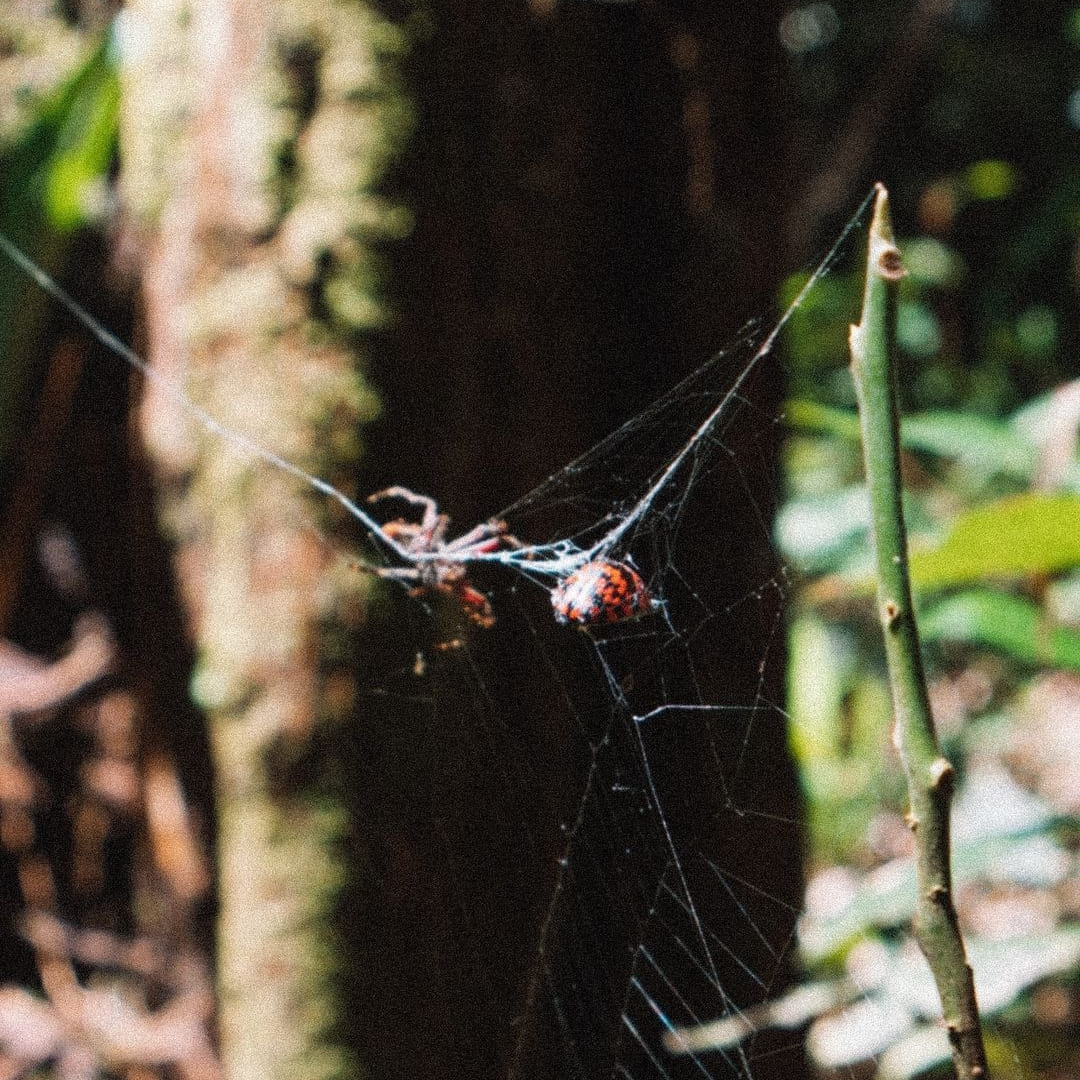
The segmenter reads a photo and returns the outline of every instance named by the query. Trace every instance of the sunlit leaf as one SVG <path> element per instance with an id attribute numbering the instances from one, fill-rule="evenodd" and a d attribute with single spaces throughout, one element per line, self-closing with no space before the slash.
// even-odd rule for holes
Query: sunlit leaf
<path id="1" fill-rule="evenodd" d="M 956 827 L 953 867 L 958 885 L 975 879 L 998 885 L 1048 886 L 1061 880 L 1070 871 L 1068 856 L 1045 830 L 1054 819 L 1053 811 L 1040 799 L 1016 785 L 1003 770 L 985 770 L 971 776 L 957 796 L 954 812 Z M 841 952 L 874 930 L 907 925 L 913 917 L 916 898 L 915 866 L 911 858 L 898 858 L 863 876 L 856 889 L 824 906 L 820 915 L 811 904 L 800 926 L 800 947 L 807 963 L 820 962 Z"/>
<path id="2" fill-rule="evenodd" d="M 807 1045 L 814 1062 L 820 1068 L 837 1069 L 873 1059 L 898 1042 L 912 1030 L 915 1019 L 909 1011 L 889 1001 L 881 995 L 872 995 L 835 1014 L 823 1017 L 813 1024 L 808 1034 Z"/>
<path id="3" fill-rule="evenodd" d="M 1059 572 L 1080 564 L 1080 496 L 1026 493 L 975 508 L 956 520 L 944 542 L 934 550 L 915 552 L 910 560 L 914 584 L 922 588 L 938 588 L 965 584 L 990 578 L 1010 578 Z"/>
<path id="4" fill-rule="evenodd" d="M 86 74 L 87 85 L 62 125 L 56 153 L 48 168 L 44 197 L 45 208 L 50 222 L 56 229 L 69 230 L 85 222 L 93 214 L 90 192 L 101 180 L 111 161 L 115 151 L 119 119 L 119 83 L 115 73 L 102 56 L 97 56 Z"/>
<path id="5" fill-rule="evenodd" d="M 837 561 L 857 542 L 863 543 L 869 526 L 869 503 L 865 487 L 860 485 L 817 496 L 790 500 L 778 513 L 775 528 L 776 541 L 786 556 L 796 561 L 809 571 L 837 565 Z"/>
<path id="6" fill-rule="evenodd" d="M 951 1052 L 944 1029 L 938 1022 L 940 1007 L 930 971 L 922 956 L 913 948 L 881 949 L 884 964 L 879 985 L 862 999 L 812 1024 L 807 1044 L 818 1065 L 841 1069 L 877 1057 L 878 1077 L 909 1078 L 948 1060 Z M 1080 960 L 1080 928 L 1070 927 L 1047 933 L 995 940 L 973 937 L 968 946 L 981 1013 L 985 1018 L 1002 1012 L 1031 987 L 1050 977 L 1074 970 Z"/>

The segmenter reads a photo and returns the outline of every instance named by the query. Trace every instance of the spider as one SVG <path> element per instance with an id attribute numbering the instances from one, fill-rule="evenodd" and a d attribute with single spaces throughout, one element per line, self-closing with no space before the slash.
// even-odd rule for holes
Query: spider
<path id="1" fill-rule="evenodd" d="M 398 518 L 381 526 L 380 533 L 409 558 L 417 559 L 411 566 L 379 568 L 364 567 L 377 576 L 410 584 L 409 595 L 435 602 L 451 600 L 468 622 L 485 629 L 493 626 L 495 618 L 488 598 L 468 581 L 465 563 L 472 557 L 491 553 L 504 546 L 518 548 L 524 546 L 508 532 L 505 521 L 486 521 L 454 540 L 445 539 L 451 519 L 439 510 L 434 498 L 417 494 L 402 486 L 393 486 L 368 496 L 369 503 L 390 499 L 397 499 L 419 509 L 419 522 Z"/>
<path id="2" fill-rule="evenodd" d="M 395 498 L 419 510 L 419 521 L 400 518 L 376 527 L 381 536 L 409 565 L 385 568 L 362 567 L 369 573 L 408 584 L 410 596 L 426 599 L 437 613 L 451 610 L 468 623 L 487 629 L 496 621 L 488 598 L 468 581 L 466 563 L 504 548 L 528 551 L 501 520 L 486 521 L 454 540 L 446 540 L 450 518 L 439 510 L 434 499 L 395 485 L 367 497 L 369 503 Z M 584 627 L 634 620 L 663 607 L 653 596 L 637 571 L 631 564 L 597 558 L 557 571 L 560 579 L 550 593 L 556 621 Z M 439 648 L 449 648 L 462 644 L 459 635 Z"/>
<path id="3" fill-rule="evenodd" d="M 662 603 L 654 599 L 641 576 L 633 566 L 625 562 L 596 559 L 585 564 L 561 580 L 550 595 L 556 620 L 561 623 L 571 623 L 582 627 L 634 620 L 659 609 Z"/>

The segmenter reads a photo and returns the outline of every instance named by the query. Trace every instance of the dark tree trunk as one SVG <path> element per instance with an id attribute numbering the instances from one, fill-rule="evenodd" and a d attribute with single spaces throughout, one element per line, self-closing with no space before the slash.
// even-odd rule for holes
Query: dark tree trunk
<path id="1" fill-rule="evenodd" d="M 785 261 L 779 224 L 785 199 L 784 103 L 774 3 L 754 6 L 561 3 L 545 18 L 516 5 L 434 4 L 429 35 L 417 44 L 410 64 L 420 126 L 398 181 L 417 212 L 417 227 L 393 263 L 401 318 L 374 373 L 388 406 L 375 437 L 370 488 L 396 482 L 433 495 L 462 528 L 491 516 L 643 407 L 733 336 L 748 316 L 770 311 Z M 444 663 L 435 708 L 418 714 L 391 706 L 385 727 L 359 735 L 356 815 L 379 884 L 358 900 L 356 931 L 364 976 L 357 1010 L 375 1077 L 563 1077 L 607 1068 L 602 1030 L 572 1068 L 550 994 L 529 998 L 530 978 L 542 963 L 540 926 L 562 842 L 557 816 L 521 829 L 504 772 L 487 760 L 479 739 L 452 734 L 476 720 L 475 691 L 453 663 Z M 789 828 L 747 819 L 718 837 L 713 823 L 701 835 L 722 848 L 724 866 L 774 897 L 753 914 L 778 951 L 788 950 L 801 889 L 800 805 L 783 729 L 762 730 L 739 774 L 756 779 L 758 807 Z M 551 796 L 572 820 L 578 788 L 553 718 L 544 715 L 537 671 L 514 661 L 530 649 L 528 638 L 502 647 L 485 707 L 536 735 L 509 750 L 562 793 Z M 776 445 L 758 441 L 747 493 L 732 491 L 731 510 L 695 527 L 695 560 L 723 560 L 723 573 L 750 588 L 773 577 L 772 556 L 751 511 L 775 501 Z M 756 626 L 728 642 L 708 678 L 711 701 L 747 699 L 771 628 Z M 759 1043 L 752 1075 L 797 1078 L 803 1065 L 798 1051 L 772 1055 Z M 770 414 L 782 399 L 781 373 L 774 367 L 754 384 L 755 402 Z M 777 634 L 761 694 L 780 701 L 782 658 Z M 734 970 L 726 981 L 736 1003 L 761 994 Z M 710 785 L 707 767 L 686 765 L 685 782 Z M 612 931 L 608 945 L 614 970 L 628 943 Z M 412 778 L 407 791 L 390 791 L 389 774 Z"/>

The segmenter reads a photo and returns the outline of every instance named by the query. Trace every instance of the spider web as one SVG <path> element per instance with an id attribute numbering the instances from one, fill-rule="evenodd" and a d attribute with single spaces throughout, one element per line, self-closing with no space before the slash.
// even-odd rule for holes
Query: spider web
<path id="1" fill-rule="evenodd" d="M 447 964 L 468 983 L 445 993 L 491 997 L 475 1010 L 482 1038 L 452 1037 L 440 1050 L 463 1073 L 518 1078 L 646 1078 L 787 1076 L 801 1070 L 800 1039 L 790 1033 L 756 1033 L 745 1011 L 780 994 L 793 976 L 799 891 L 801 851 L 797 783 L 788 761 L 784 712 L 777 701 L 787 580 L 770 547 L 778 416 L 756 406 L 755 380 L 774 362 L 779 332 L 822 276 L 859 245 L 863 205 L 774 328 L 748 327 L 733 344 L 613 434 L 497 515 L 525 546 L 468 557 L 470 577 L 492 597 L 497 623 L 491 630 L 440 641 L 435 611 L 428 629 L 435 644 L 419 674 L 403 663 L 400 681 L 379 684 L 399 705 L 388 726 L 424 740 L 421 750 L 383 732 L 361 739 L 356 760 L 378 762 L 359 779 L 389 792 L 408 775 L 428 793 L 429 832 L 424 858 L 452 878 L 461 954 Z M 661 608 L 643 619 L 580 629 L 556 626 L 548 599 L 552 585 L 585 562 L 599 558 L 628 561 L 640 571 Z M 743 1026 L 748 1037 L 722 1051 L 680 1051 L 680 1031 L 723 1017 Z M 507 984 L 491 973 L 507 953 L 517 955 L 523 980 Z M 510 930 L 491 914 L 506 908 L 517 914 Z M 477 1041 L 490 1048 L 490 1061 L 481 1067 Z M 438 765 L 468 760 L 466 773 Z"/>
<path id="2" fill-rule="evenodd" d="M 755 1034 L 749 1018 L 744 1041 L 720 1051 L 679 1052 L 679 1032 L 718 1018 L 737 1018 L 780 993 L 792 978 L 800 880 L 801 836 L 783 711 L 777 699 L 787 581 L 770 548 L 778 416 L 755 405 L 755 380 L 774 362 L 779 332 L 816 283 L 857 245 L 868 198 L 774 328 L 747 327 L 732 344 L 649 408 L 496 516 L 524 546 L 456 554 L 474 584 L 492 598 L 496 626 L 447 639 L 436 611 L 399 591 L 395 638 L 376 659 L 372 690 L 388 707 L 381 722 L 353 733 L 356 786 L 365 792 L 363 834 L 368 854 L 396 832 L 409 834 L 409 848 L 433 881 L 453 881 L 453 889 L 427 897 L 405 923 L 376 896 L 366 926 L 368 965 L 380 978 L 361 1023 L 383 1049 L 372 1052 L 374 1074 L 400 1075 L 401 1062 L 435 1054 L 441 1064 L 430 1073 L 511 1080 L 784 1076 L 801 1069 L 801 1046 L 792 1034 Z M 193 417 L 238 450 L 290 474 L 345 507 L 365 528 L 370 562 L 396 568 L 427 561 L 380 531 L 381 519 L 327 484 L 216 421 L 85 313 L 47 277 L 0 238 L 6 252 L 103 341 Z M 556 625 L 548 598 L 553 585 L 594 558 L 628 561 L 640 571 L 660 608 L 646 618 L 583 630 Z M 438 1016 L 399 1016 L 397 1003 L 425 999 L 461 1026 L 450 1032 Z M 745 576 L 731 572 L 735 549 Z M 465 760 L 469 771 L 444 766 Z"/>

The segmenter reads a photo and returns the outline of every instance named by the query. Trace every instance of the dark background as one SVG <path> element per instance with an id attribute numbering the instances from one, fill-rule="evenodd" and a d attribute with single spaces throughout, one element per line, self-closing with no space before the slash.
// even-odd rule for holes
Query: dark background
<path id="1" fill-rule="evenodd" d="M 524 3 L 383 4 L 388 19 L 421 27 L 403 69 L 417 117 L 412 143 L 384 183 L 386 194 L 412 208 L 416 228 L 384 251 L 385 287 L 395 317 L 373 337 L 369 377 L 383 399 L 383 415 L 366 433 L 360 491 L 397 484 L 428 493 L 463 527 L 495 514 L 637 412 L 732 338 L 748 317 L 772 312 L 785 273 L 812 262 L 876 179 L 890 185 L 898 233 L 937 236 L 977 273 L 936 312 L 945 336 L 933 359 L 920 358 L 903 391 L 912 406 L 947 404 L 998 413 L 1075 369 L 1075 279 L 1059 270 L 1076 241 L 1076 131 L 1067 114 L 1077 58 L 1071 6 L 936 2 L 817 5 L 821 44 L 801 50 L 779 28 L 788 8 L 771 2 L 724 10 L 717 3 L 568 3 L 543 14 Z M 535 912 L 497 908 L 499 894 L 547 888 L 512 861 L 516 822 L 502 835 L 483 835 L 483 814 L 445 862 L 429 844 L 435 817 L 467 823 L 478 808 L 506 795 L 504 778 L 490 775 L 491 789 L 469 787 L 476 745 L 400 741 L 402 717 L 391 703 L 379 735 L 330 737 L 321 751 L 362 763 L 345 776 L 357 829 L 350 857 L 375 874 L 348 895 L 341 921 L 351 949 L 347 984 L 360 1021 L 349 1032 L 374 1077 L 503 1076 L 524 975 L 534 955 Z M 52 454 L 33 505 L 7 501 L 5 635 L 30 652 L 46 655 L 67 638 L 74 611 L 91 603 L 111 614 L 125 659 L 116 679 L 154 682 L 150 695 L 178 719 L 167 737 L 207 822 L 214 816 L 199 718 L 185 703 L 190 654 L 164 545 L 153 524 L 151 483 L 128 438 L 124 384 L 75 378 L 66 438 Z M 690 531 L 687 567 L 723 551 L 731 582 L 769 580 L 774 561 L 746 513 L 775 502 L 780 472 L 778 428 L 772 444 L 757 437 L 751 496 L 716 491 L 733 512 Z M 130 290 L 118 289 L 99 240 L 79 238 L 58 261 L 105 322 L 126 340 L 137 327 Z M 88 594 L 77 601 L 58 595 L 34 568 L 30 539 L 45 516 L 68 524 L 87 565 Z M 733 845 L 726 864 L 734 874 L 765 869 L 773 895 L 799 896 L 799 830 L 765 832 Z M 779 732 L 760 748 L 780 819 L 796 820 L 800 812 L 792 765 Z M 382 754 L 429 780 L 439 797 L 399 806 L 365 763 Z M 1013 330 L 1035 297 L 1059 313 L 1059 348 L 1032 355 Z M 979 198 L 969 167 L 986 160 L 1005 162 L 1015 178 L 1011 199 Z M 790 374 L 778 363 L 766 366 L 751 389 L 763 415 L 778 413 Z M 477 705 L 446 664 L 439 716 L 461 715 Z M 448 896 L 493 918 L 490 934 L 462 939 Z M 740 695 L 746 666 L 733 663 L 712 676 L 717 700 Z M 798 1076 L 798 1058 L 762 1055 L 753 1075 Z M 26 981 L 34 969 L 22 946 L 5 939 L 5 970 Z M 377 665 L 416 650 L 384 637 L 365 643 Z M 461 970 L 471 962 L 488 970 L 484 1000 L 478 1002 Z M 782 657 L 776 649 L 765 689 L 770 700 L 781 700 Z M 536 1050 L 535 1076 L 564 1075 L 560 1058 Z M 515 685 L 492 689 L 535 702 L 527 671 Z M 126 867 L 136 841 L 120 837 L 110 856 Z M 741 643 L 753 665 L 763 627 L 751 627 Z M 555 777 L 563 761 L 554 753 L 537 767 Z M 818 373 L 799 369 L 797 387 L 814 387 Z M 86 354 L 83 369 L 108 366 L 103 355 Z M 39 400 L 36 386 L 22 385 L 19 402 Z M 484 659 L 507 672 L 507 656 Z M 8 491 L 21 490 L 8 463 Z M 461 862 L 467 842 L 477 865 Z M 373 911 L 386 921 L 371 935 Z"/>

